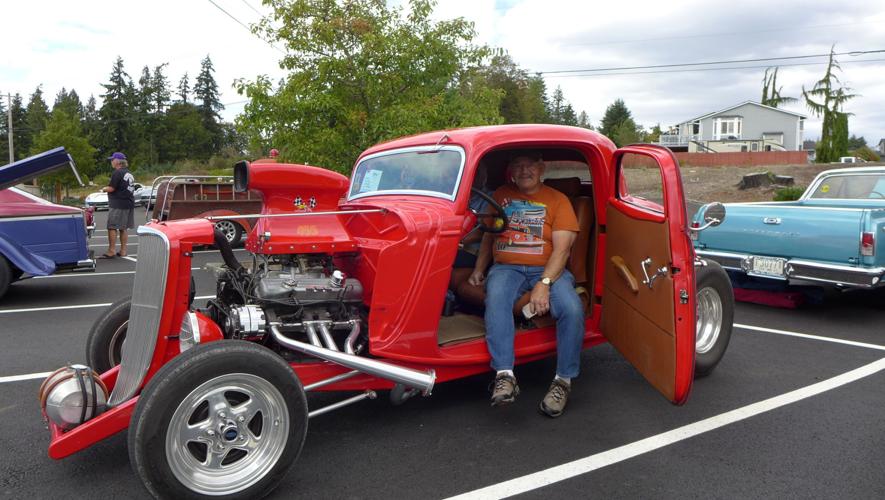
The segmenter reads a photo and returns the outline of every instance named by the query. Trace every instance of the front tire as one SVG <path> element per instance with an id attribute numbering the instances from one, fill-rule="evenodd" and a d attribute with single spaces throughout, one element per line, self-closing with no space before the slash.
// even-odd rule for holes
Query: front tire
<path id="1" fill-rule="evenodd" d="M 157 498 L 258 498 L 269 493 L 279 482 L 300 454 L 306 436 L 308 416 L 305 392 L 296 374 L 285 361 L 267 348 L 242 341 L 224 340 L 197 346 L 176 357 L 157 372 L 142 392 L 131 421 L 128 443 L 132 466 L 150 493 Z"/>
<path id="2" fill-rule="evenodd" d="M 87 338 L 86 357 L 88 366 L 98 373 L 104 373 L 120 363 L 121 359 L 122 346 L 126 336 L 131 305 L 131 297 L 126 297 L 110 305 L 94 323 Z"/>
<path id="3" fill-rule="evenodd" d="M 695 377 L 700 378 L 709 375 L 721 360 L 727 348 L 733 327 L 734 305 L 734 298 L 732 286 L 727 274 L 718 263 L 707 260 L 706 266 L 696 266 L 696 302 L 697 306 L 696 323 L 696 340 Z"/>

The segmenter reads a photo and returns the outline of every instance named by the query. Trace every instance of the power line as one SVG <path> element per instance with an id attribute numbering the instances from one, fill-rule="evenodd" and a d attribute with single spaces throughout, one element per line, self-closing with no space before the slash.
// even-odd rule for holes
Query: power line
<path id="1" fill-rule="evenodd" d="M 739 70 L 742 69 L 759 69 L 770 68 L 770 65 L 755 65 L 753 66 L 739 66 L 712 68 L 702 68 L 648 71 L 638 71 L 610 73 L 575 74 L 551 75 L 550 78 L 569 78 L 574 77 L 589 78 L 603 76 L 617 76 L 640 75 L 651 74 L 674 73 Z M 779 64 L 778 67 L 807 66 L 824 65 L 829 63 L 821 61 L 821 62 Z M 838 64 L 864 63 L 871 62 L 885 62 L 885 59 L 866 59 L 864 60 L 845 61 Z"/>
<path id="2" fill-rule="evenodd" d="M 627 67 L 617 67 L 582 69 L 560 70 L 542 71 L 537 73 L 544 75 L 579 73 L 591 73 L 602 72 L 651 69 L 716 65 L 721 64 L 733 64 L 771 61 L 804 59 L 822 57 L 830 57 L 830 53 L 794 56 L 731 60 L 714 61 L 690 63 L 680 63 L 656 65 L 637 66 Z M 877 50 L 843 52 L 831 54 L 835 56 L 848 55 L 855 56 L 867 54 L 885 53 L 885 49 L 877 49 Z"/>
<path id="3" fill-rule="evenodd" d="M 210 3 L 233 20 L 259 39 L 263 41 L 276 50 L 285 55 L 286 55 L 286 52 L 280 49 L 269 41 L 261 37 L 254 33 L 250 27 L 231 14 L 220 6 L 213 0 L 208 0 Z"/>
<path id="4" fill-rule="evenodd" d="M 265 17 L 263 14 L 254 7 L 246 0 L 242 0 L 243 3 L 253 11 L 257 14 L 263 18 Z"/>
<path id="5" fill-rule="evenodd" d="M 638 39 L 618 40 L 596 42 L 576 43 L 567 44 L 566 46 L 588 46 L 611 45 L 649 42 L 658 41 L 691 39 L 717 37 L 775 32 L 794 31 L 813 29 L 843 27 L 854 27 L 862 25 L 875 24 L 881 24 L 877 22 L 860 22 L 856 23 L 849 23 L 822 25 L 813 25 L 790 28 L 779 27 L 775 28 L 733 32 L 725 32 L 704 34 L 672 36 Z"/>

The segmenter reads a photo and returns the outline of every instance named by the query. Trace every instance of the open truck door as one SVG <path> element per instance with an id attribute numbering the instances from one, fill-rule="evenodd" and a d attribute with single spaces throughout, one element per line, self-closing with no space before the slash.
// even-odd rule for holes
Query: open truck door
<path id="1" fill-rule="evenodd" d="M 617 149 L 613 159 L 615 167 L 613 196 L 606 202 L 606 239 L 605 272 L 601 324 L 602 332 L 610 342 L 654 387 L 673 403 L 682 405 L 686 400 L 692 384 L 695 355 L 695 286 L 692 248 L 687 228 L 688 224 L 680 175 L 677 163 L 671 152 L 663 147 L 639 145 Z"/>

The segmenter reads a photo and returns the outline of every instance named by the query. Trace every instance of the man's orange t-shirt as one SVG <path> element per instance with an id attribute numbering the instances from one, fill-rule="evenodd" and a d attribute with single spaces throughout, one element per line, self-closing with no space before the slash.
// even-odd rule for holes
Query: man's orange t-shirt
<path id="1" fill-rule="evenodd" d="M 531 195 L 524 194 L 513 184 L 507 184 L 495 191 L 493 197 L 504 209 L 509 221 L 508 229 L 496 237 L 493 249 L 495 263 L 537 266 L 545 266 L 552 252 L 552 231 L 567 231 L 578 232 L 579 228 L 574 211 L 568 198 L 559 191 L 542 184 L 539 191 Z"/>

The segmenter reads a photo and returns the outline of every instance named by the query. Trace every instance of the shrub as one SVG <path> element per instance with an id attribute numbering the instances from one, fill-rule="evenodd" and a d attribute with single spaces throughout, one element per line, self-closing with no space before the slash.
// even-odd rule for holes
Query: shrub
<path id="1" fill-rule="evenodd" d="M 866 161 L 876 162 L 880 161 L 880 156 L 873 150 L 867 146 L 863 146 L 856 149 L 851 154 Z"/>
<path id="2" fill-rule="evenodd" d="M 798 200 L 805 190 L 805 188 L 796 186 L 789 186 L 776 189 L 774 193 L 773 200 L 776 201 L 793 201 Z"/>

